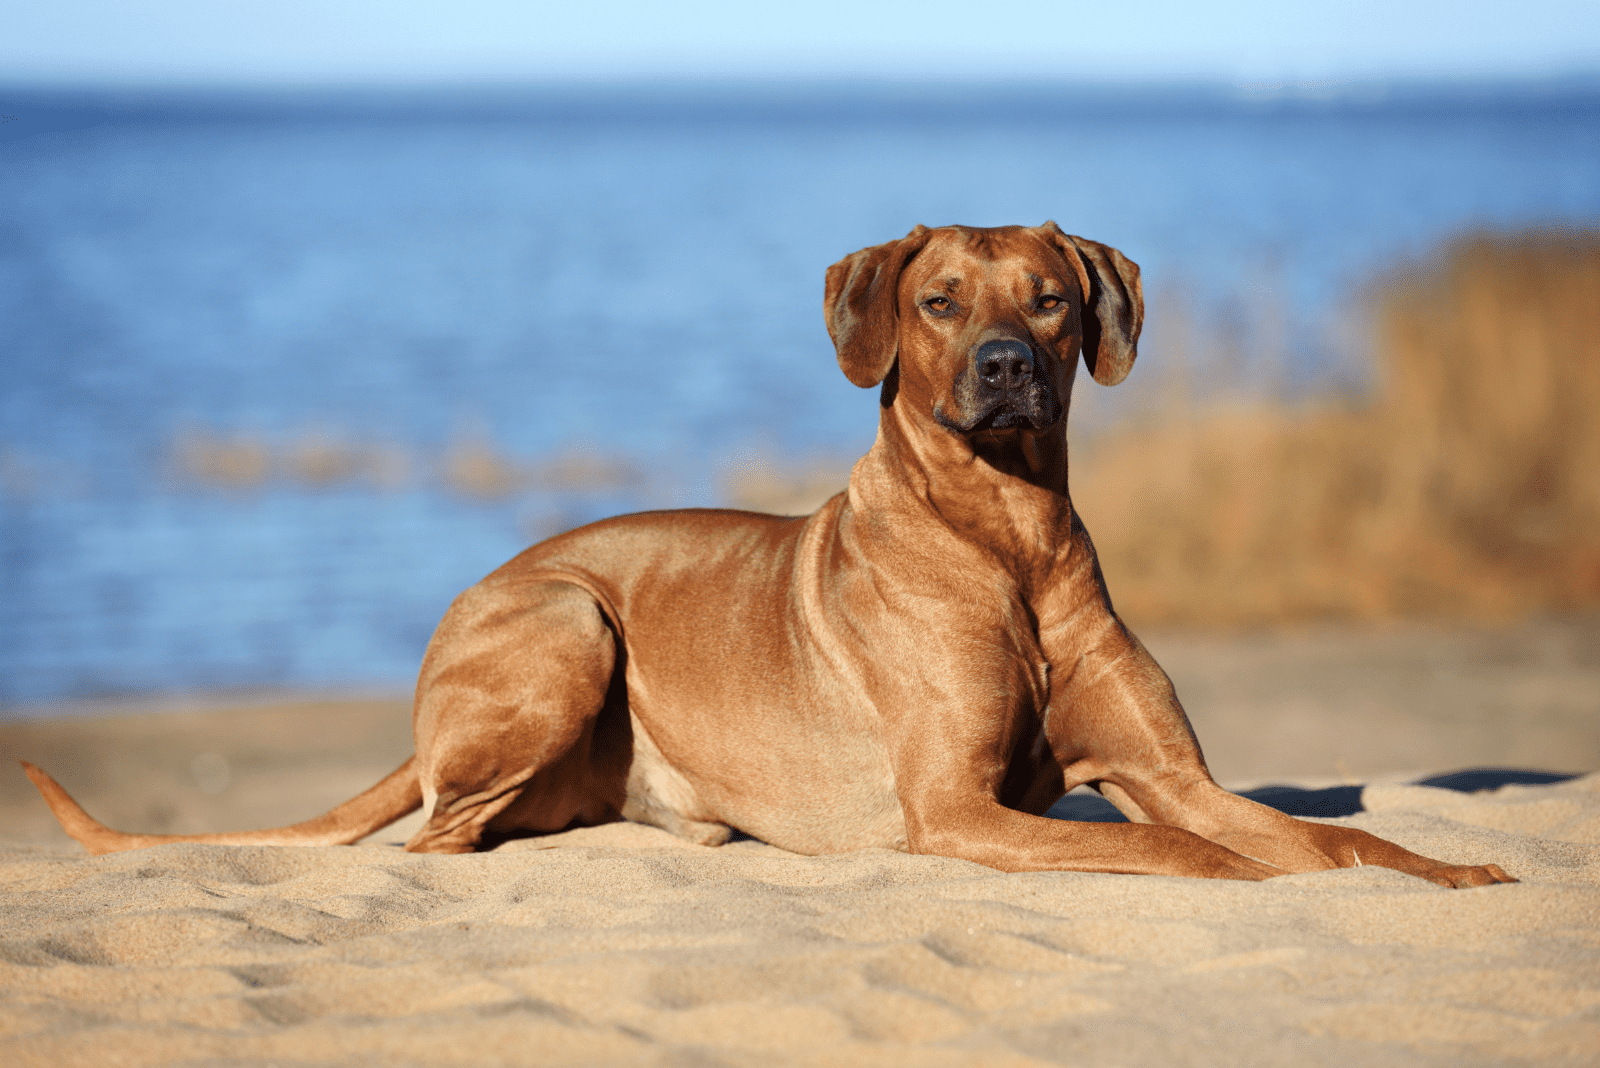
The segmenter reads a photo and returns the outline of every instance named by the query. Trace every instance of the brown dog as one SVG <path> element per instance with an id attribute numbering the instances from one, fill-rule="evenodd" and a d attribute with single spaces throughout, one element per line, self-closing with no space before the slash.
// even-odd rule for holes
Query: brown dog
<path id="1" fill-rule="evenodd" d="M 709 510 L 648 513 L 603 521 L 536 545 L 459 597 L 439 627 L 422 665 L 414 716 L 416 755 L 376 787 L 318 820 L 275 831 L 185 836 L 125 835 L 96 824 L 41 770 L 27 768 L 65 828 L 95 853 L 172 841 L 305 844 L 349 843 L 427 803 L 432 814 L 407 849 L 463 853 L 505 838 L 629 818 L 706 844 L 721 844 L 733 828 L 807 855 L 878 846 L 966 859 L 1008 871 L 1055 869 L 1256 879 L 1335 866 L 1384 865 L 1454 888 L 1513 881 L 1498 867 L 1438 863 L 1356 829 L 1299 821 L 1217 787 L 1167 677 L 1113 611 L 1089 536 L 1069 501 L 1065 421 L 1080 350 L 1095 380 L 1112 386 L 1129 373 L 1144 312 L 1137 267 L 1116 250 L 1045 226 L 923 229 L 848 257 L 827 271 L 824 314 L 845 376 L 862 388 L 882 383 L 879 437 L 841 493 L 808 518 Z M 1133 822 L 1082 824 L 1041 817 L 1066 790 L 1089 783 Z"/>

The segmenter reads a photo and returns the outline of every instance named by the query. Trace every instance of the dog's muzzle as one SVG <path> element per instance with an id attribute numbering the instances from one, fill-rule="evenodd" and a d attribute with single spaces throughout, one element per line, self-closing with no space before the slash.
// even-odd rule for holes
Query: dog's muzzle
<path id="1" fill-rule="evenodd" d="M 1007 337 L 986 341 L 973 350 L 970 365 L 958 381 L 955 392 L 957 413 L 935 412 L 935 419 L 948 429 L 963 433 L 991 430 L 1014 429 L 1043 430 L 1053 426 L 1062 414 L 1051 378 L 1039 353 L 1025 340 Z"/>

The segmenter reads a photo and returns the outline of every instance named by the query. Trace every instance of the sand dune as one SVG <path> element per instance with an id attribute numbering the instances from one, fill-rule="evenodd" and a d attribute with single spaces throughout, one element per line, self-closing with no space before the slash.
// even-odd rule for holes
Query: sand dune
<path id="1" fill-rule="evenodd" d="M 48 846 L 0 851 L 0 989 L 5 993 L 0 1060 L 9 1065 L 522 1064 L 849 1064 L 880 1065 L 1181 1064 L 1591 1064 L 1600 1062 L 1600 774 L 1568 782 L 1470 795 L 1418 786 L 1371 786 L 1351 823 L 1443 859 L 1501 862 L 1522 884 L 1451 892 L 1383 868 L 1284 877 L 1261 884 L 1062 873 L 1009 875 L 960 861 L 876 851 L 809 859 L 749 840 L 714 849 L 688 845 L 652 828 L 623 824 L 512 843 L 488 855 L 417 857 L 388 844 L 312 849 L 169 846 L 93 859 Z"/>

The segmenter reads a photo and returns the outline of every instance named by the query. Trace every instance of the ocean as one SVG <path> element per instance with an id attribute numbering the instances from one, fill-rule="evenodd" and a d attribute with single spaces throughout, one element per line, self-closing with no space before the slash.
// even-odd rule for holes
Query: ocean
<path id="1" fill-rule="evenodd" d="M 877 400 L 839 375 L 820 315 L 823 271 L 842 256 L 924 224 L 1058 223 L 1119 248 L 1142 266 L 1152 314 L 1138 369 L 1098 407 L 1139 404 L 1140 384 L 1182 347 L 1221 388 L 1245 388 L 1269 356 L 1275 391 L 1359 390 L 1364 303 L 1400 270 L 1467 230 L 1600 225 L 1600 88 L 1590 85 L 1404 87 L 1318 94 L 1247 93 L 1217 86 L 681 84 L 384 92 L 76 92 L 0 89 L 0 715 L 23 715 L 43 702 L 112 695 L 269 688 L 407 688 L 432 628 L 455 594 L 543 535 L 619 511 L 725 502 L 729 478 L 754 464 L 789 469 L 846 462 L 872 444 Z"/>

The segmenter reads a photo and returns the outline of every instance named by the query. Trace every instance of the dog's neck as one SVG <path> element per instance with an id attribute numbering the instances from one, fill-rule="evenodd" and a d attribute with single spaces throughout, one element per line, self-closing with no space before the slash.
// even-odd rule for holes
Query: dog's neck
<path id="1" fill-rule="evenodd" d="M 961 436 L 925 417 L 907 416 L 899 402 L 881 409 L 878 439 L 852 476 L 852 500 L 870 510 L 880 500 L 915 500 L 926 506 L 955 536 L 982 545 L 1001 556 L 1008 571 L 1030 588 L 1045 582 L 1070 552 L 1073 541 L 1072 507 L 1068 490 L 1068 450 L 1064 420 L 1042 434 L 1009 429 Z M 872 487 L 880 483 L 893 484 L 896 492 L 881 494 Z"/>

